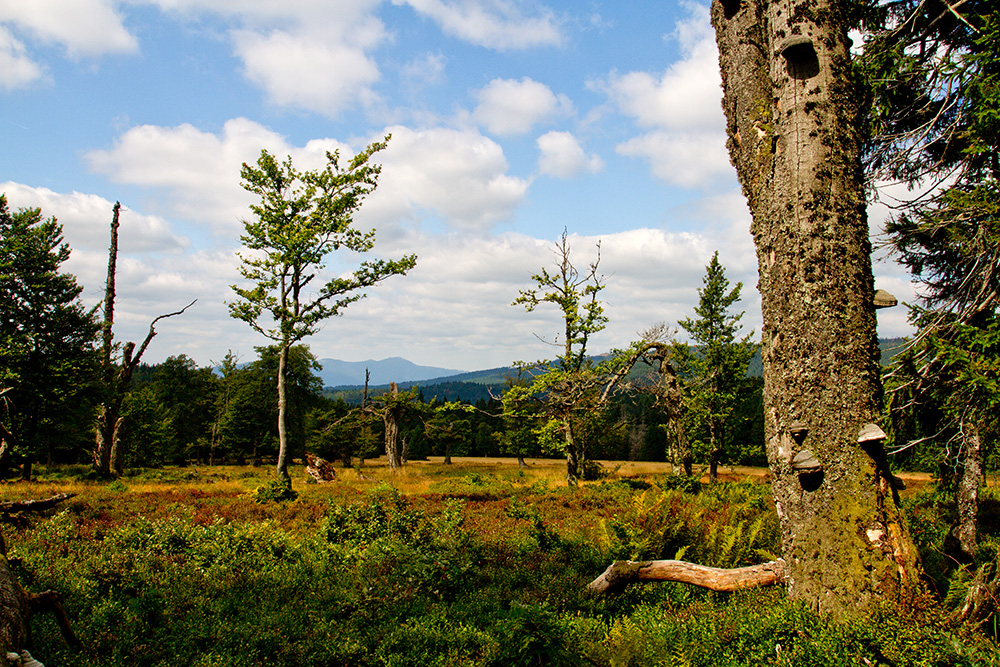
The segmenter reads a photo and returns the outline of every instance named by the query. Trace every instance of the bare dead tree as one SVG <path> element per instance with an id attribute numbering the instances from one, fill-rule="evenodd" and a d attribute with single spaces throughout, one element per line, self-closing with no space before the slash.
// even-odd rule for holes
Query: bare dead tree
<path id="1" fill-rule="evenodd" d="M 122 348 L 121 362 L 115 362 L 113 358 L 115 349 L 113 331 L 115 298 L 116 294 L 115 279 L 118 248 L 118 236 L 120 203 L 116 201 L 113 211 L 108 269 L 104 303 L 104 317 L 102 329 L 102 375 L 104 396 L 98 414 L 93 452 L 93 467 L 99 476 L 121 475 L 124 451 L 120 446 L 121 427 L 123 420 L 121 413 L 122 405 L 135 368 L 139 365 L 142 356 L 156 333 L 155 326 L 160 320 L 182 314 L 198 300 L 193 301 L 180 310 L 158 316 L 151 323 L 147 335 L 137 350 L 134 342 L 126 342 Z"/>

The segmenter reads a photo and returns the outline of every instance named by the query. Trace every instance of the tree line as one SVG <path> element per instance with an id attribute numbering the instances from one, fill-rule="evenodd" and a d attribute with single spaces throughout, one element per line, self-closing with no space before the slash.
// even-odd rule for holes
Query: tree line
<path id="1" fill-rule="evenodd" d="M 96 309 L 87 311 L 79 299 L 80 285 L 59 267 L 70 254 L 57 221 L 32 208 L 11 213 L 5 200 L 0 200 L 0 222 L 3 226 L 4 283 L 3 410 L 4 473 L 32 464 L 82 463 L 92 459 L 99 414 L 112 388 L 102 384 L 102 371 L 108 358 Z M 279 344 L 255 348 L 255 359 L 243 360 L 233 353 L 205 367 L 183 354 L 156 364 L 136 363 L 122 392 L 117 439 L 123 468 L 170 465 L 275 462 L 279 444 L 277 387 L 281 353 Z M 564 455 L 564 445 L 553 439 L 550 426 L 528 405 L 507 413 L 503 410 L 536 367 L 521 370 L 522 379 L 511 378 L 506 396 L 488 394 L 471 403 L 450 402 L 438 386 L 429 400 L 418 385 L 397 395 L 402 459 L 417 460 L 431 455 L 544 457 Z M 686 351 L 686 345 L 671 343 L 690 391 L 685 431 L 693 445 L 692 460 L 707 461 L 710 452 L 730 463 L 762 463 L 760 381 L 746 377 L 745 358 L 753 346 L 743 340 L 742 366 L 708 371 L 700 368 L 714 356 L 729 362 L 714 334 L 701 333 L 706 353 Z M 290 345 L 285 362 L 287 452 L 299 459 L 308 450 L 326 459 L 352 465 L 385 453 L 385 422 L 377 416 L 387 400 L 379 396 L 350 403 L 325 395 L 317 372 L 321 368 L 306 344 Z M 578 425 L 580 450 L 593 459 L 665 460 L 677 451 L 676 432 L 651 389 L 653 373 L 635 373 L 625 388 L 597 410 L 590 403 L 585 422 Z M 716 256 L 712 258 L 699 311 L 682 325 L 703 331 L 737 317 L 726 311 L 738 298 L 739 286 L 725 294 L 728 283 Z M 747 396 L 729 399 L 725 411 L 717 398 L 700 411 L 706 381 L 721 383 L 724 375 L 732 385 L 742 385 Z M 594 364 L 583 349 L 574 348 L 579 368 Z M 725 432 L 714 446 L 710 439 L 724 427 Z M 583 476 L 597 474 L 591 465 Z"/>

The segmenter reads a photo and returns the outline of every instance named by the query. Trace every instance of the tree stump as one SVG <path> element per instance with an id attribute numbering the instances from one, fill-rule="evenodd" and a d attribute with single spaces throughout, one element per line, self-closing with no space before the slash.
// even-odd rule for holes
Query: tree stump
<path id="1" fill-rule="evenodd" d="M 306 458 L 306 473 L 318 482 L 323 483 L 334 481 L 336 477 L 336 473 L 334 469 L 334 464 L 312 454 L 307 452 L 305 456 Z"/>

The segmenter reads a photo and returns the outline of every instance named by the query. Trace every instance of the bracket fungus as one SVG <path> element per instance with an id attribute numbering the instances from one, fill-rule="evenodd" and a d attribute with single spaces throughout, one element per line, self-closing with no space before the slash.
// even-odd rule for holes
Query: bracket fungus
<path id="1" fill-rule="evenodd" d="M 809 431 L 808 427 L 802 422 L 798 420 L 794 420 L 791 425 L 789 425 L 788 430 L 794 441 L 799 444 L 802 444 Z"/>
<path id="2" fill-rule="evenodd" d="M 896 306 L 898 303 L 898 299 L 890 293 L 882 289 L 876 289 L 874 296 L 874 307 L 877 309 L 892 307 Z"/>
<path id="3" fill-rule="evenodd" d="M 792 461 L 791 466 L 794 470 L 800 473 L 814 473 L 822 470 L 822 465 L 816 456 L 809 450 L 802 450 L 795 455 Z"/>
<path id="4" fill-rule="evenodd" d="M 877 425 L 872 423 L 867 423 L 860 429 L 857 441 L 858 443 L 863 445 L 869 443 L 880 442 L 887 437 L 883 430 Z"/>
<path id="5" fill-rule="evenodd" d="M 822 464 L 816 456 L 809 450 L 802 450 L 796 454 L 791 463 L 792 468 L 797 474 L 799 482 L 803 490 L 811 492 L 816 490 L 821 486 L 824 476 Z"/>

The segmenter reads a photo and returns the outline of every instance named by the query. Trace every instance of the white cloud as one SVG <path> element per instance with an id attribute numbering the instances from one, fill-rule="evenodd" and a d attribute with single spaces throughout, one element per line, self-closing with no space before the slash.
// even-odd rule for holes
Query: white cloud
<path id="1" fill-rule="evenodd" d="M 603 90 L 620 112 L 635 119 L 638 126 L 652 129 L 618 145 L 619 154 L 647 158 L 654 175 L 670 184 L 686 187 L 705 187 L 714 184 L 719 176 L 732 173 L 725 148 L 725 124 L 721 106 L 722 92 L 714 34 L 710 26 L 707 7 L 692 3 L 682 3 L 689 16 L 679 21 L 672 36 L 679 44 L 682 57 L 659 76 L 645 72 L 613 73 L 603 82 L 591 83 L 592 87 Z"/>
<path id="2" fill-rule="evenodd" d="M 502 135 L 511 135 L 527 133 L 536 124 L 558 115 L 568 115 L 572 113 L 572 104 L 565 95 L 556 96 L 547 86 L 524 76 L 521 80 L 495 79 L 474 94 L 479 102 L 473 114 L 476 120 L 486 127 L 492 133 Z"/>
<path id="3" fill-rule="evenodd" d="M 255 32 L 239 31 L 233 34 L 235 53 L 243 60 L 246 76 L 266 91 L 273 103 L 283 106 L 290 106 L 319 112 L 331 116 L 362 101 L 371 101 L 373 97 L 370 86 L 379 79 L 379 68 L 363 49 L 341 43 L 330 42 L 313 36 L 277 31 L 264 35 Z"/>
<path id="4" fill-rule="evenodd" d="M 253 163 L 264 148 L 280 159 L 290 155 L 299 170 L 321 168 L 325 163 L 325 151 L 339 149 L 344 160 L 354 155 L 354 148 L 333 139 L 316 139 L 301 147 L 290 145 L 284 138 L 254 121 L 240 118 L 227 121 L 218 135 L 186 124 L 174 127 L 140 126 L 131 128 L 116 140 L 112 149 L 93 151 L 85 156 L 91 170 L 107 175 L 111 180 L 165 191 L 169 196 L 154 198 L 155 213 L 207 225 L 218 235 L 237 237 L 241 229 L 240 220 L 246 217 L 253 198 L 240 187 L 240 169 L 243 162 Z M 438 216 L 454 228 L 482 230 L 509 219 L 525 197 L 529 182 L 508 175 L 508 165 L 500 145 L 474 131 L 443 129 L 417 131 L 397 125 L 372 138 L 378 140 L 391 131 L 393 137 L 387 149 L 372 160 L 384 166 L 378 189 L 361 210 L 359 222 L 392 232 L 401 220 L 414 220 L 429 212 Z"/>
<path id="5" fill-rule="evenodd" d="M 0 0 L 0 22 L 14 24 L 43 42 L 61 44 L 72 58 L 87 56 L 91 57 L 111 53 L 135 52 L 138 47 L 137 40 L 127 31 L 113 2 L 108 0 Z"/>
<path id="6" fill-rule="evenodd" d="M 23 208 L 40 208 L 43 216 L 47 218 L 54 216 L 63 227 L 64 237 L 72 249 L 107 254 L 113 203 L 98 195 L 75 192 L 69 193 L 59 193 L 43 187 L 33 187 L 15 182 L 0 183 L 0 193 L 5 193 L 11 210 Z M 124 208 L 120 215 L 124 248 L 131 252 L 181 253 L 191 246 L 187 238 L 175 234 L 166 220 L 157 216 L 142 215 Z"/>
<path id="7" fill-rule="evenodd" d="M 677 134 L 665 131 L 656 131 L 636 137 L 618 145 L 616 149 L 620 154 L 647 159 L 655 176 L 670 184 L 690 188 L 707 186 L 716 182 L 719 177 L 733 174 L 725 147 L 724 136 L 720 133 Z"/>
<path id="8" fill-rule="evenodd" d="M 156 213 L 209 225 L 218 233 L 234 235 L 240 227 L 239 222 L 247 214 L 247 206 L 253 198 L 240 187 L 240 170 L 243 163 L 255 163 L 263 148 L 282 159 L 291 154 L 297 167 L 307 169 L 319 167 L 325 162 L 325 150 L 345 149 L 345 154 L 352 153 L 348 147 L 328 138 L 311 141 L 301 148 L 289 146 L 284 138 L 258 123 L 242 118 L 227 121 L 219 135 L 200 130 L 188 124 L 172 127 L 144 125 L 131 128 L 116 140 L 112 149 L 92 151 L 85 156 L 91 170 L 107 175 L 112 181 L 165 190 L 169 196 L 156 199 L 163 208 Z"/>
<path id="9" fill-rule="evenodd" d="M 678 22 L 674 35 L 681 47 L 682 59 L 674 63 L 661 75 L 654 75 L 646 72 L 612 73 L 605 82 L 594 84 L 605 91 L 621 112 L 634 118 L 641 126 L 667 129 L 675 131 L 698 131 L 717 130 L 725 126 L 721 106 L 722 93 L 716 44 L 709 20 L 707 7 L 691 3 L 682 3 L 690 17 Z"/>
<path id="10" fill-rule="evenodd" d="M 39 64 L 31 60 L 23 43 L 18 40 L 4 27 L 0 24 L 0 87 L 9 90 L 22 87 L 43 78 L 43 70 Z"/>
<path id="11" fill-rule="evenodd" d="M 455 0 L 450 2 L 443 0 L 392 0 L 395 5 L 406 4 L 438 23 L 444 32 L 472 44 L 502 51 L 524 49 L 542 46 L 560 46 L 564 40 L 559 22 L 552 11 L 546 7 L 540 6 L 530 14 L 522 10 L 523 3 L 515 0 Z"/>
<path id="12" fill-rule="evenodd" d="M 487 230 L 497 223 L 510 219 L 514 211 L 524 200 L 529 183 L 508 174 L 508 165 L 501 146 L 475 131 L 439 128 L 419 131 L 396 125 L 385 130 L 393 135 L 387 150 L 378 157 L 383 166 L 378 189 L 362 211 L 364 220 L 386 221 L 417 218 L 428 212 L 438 215 L 452 228 L 468 230 Z"/>
<path id="13" fill-rule="evenodd" d="M 380 79 L 380 71 L 370 52 L 389 38 L 383 22 L 374 15 L 381 0 L 339 0 L 336 4 L 314 0 L 253 0 L 245 2 L 232 2 L 228 0 L 153 0 L 161 9 L 187 15 L 214 13 L 236 21 L 235 26 L 229 33 L 235 55 L 242 60 L 245 77 L 264 91 L 271 102 L 279 106 L 303 109 L 334 117 L 346 109 L 373 105 L 378 99 L 371 87 Z"/>
<path id="14" fill-rule="evenodd" d="M 538 138 L 537 144 L 540 151 L 539 166 L 539 173 L 562 178 L 571 178 L 583 173 L 598 173 L 603 167 L 603 161 L 596 155 L 587 155 L 577 139 L 570 132 L 557 132 L 553 131 L 545 134 Z"/>

